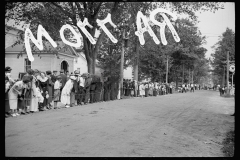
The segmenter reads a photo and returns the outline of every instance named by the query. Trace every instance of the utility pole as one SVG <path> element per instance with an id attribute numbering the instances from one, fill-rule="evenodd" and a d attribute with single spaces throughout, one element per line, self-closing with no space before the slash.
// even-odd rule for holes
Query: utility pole
<path id="1" fill-rule="evenodd" d="M 222 68 L 224 68 L 223 72 L 223 76 L 222 85 L 224 88 L 225 84 L 225 66 Z"/>
<path id="2" fill-rule="evenodd" d="M 192 71 L 192 85 L 193 83 L 193 75 L 194 71 Z"/>
<path id="3" fill-rule="evenodd" d="M 229 95 L 229 51 L 227 51 L 227 95 Z"/>
<path id="4" fill-rule="evenodd" d="M 190 71 L 190 67 L 189 69 L 189 77 L 188 82 L 190 85 L 190 81 L 191 77 L 190 79 L 191 76 Z"/>
<path id="5" fill-rule="evenodd" d="M 166 74 L 166 83 L 168 83 L 168 55 L 166 55 L 167 59 Z"/>
<path id="6" fill-rule="evenodd" d="M 124 40 L 123 36 L 125 35 L 125 29 L 123 29 L 122 34 L 122 40 L 123 38 L 122 45 L 121 57 L 120 72 L 120 82 L 119 86 L 121 87 L 119 87 L 120 91 L 120 98 L 122 98 L 123 94 L 123 73 L 124 59 Z"/>
<path id="7" fill-rule="evenodd" d="M 184 63 L 183 66 L 183 73 L 182 84 L 184 83 Z"/>

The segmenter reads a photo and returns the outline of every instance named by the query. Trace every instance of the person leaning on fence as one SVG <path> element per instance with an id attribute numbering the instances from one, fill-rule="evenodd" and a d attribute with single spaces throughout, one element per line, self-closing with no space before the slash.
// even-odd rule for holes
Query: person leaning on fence
<path id="1" fill-rule="evenodd" d="M 44 97 L 44 99 L 43 103 L 40 103 L 39 107 L 39 111 L 43 111 L 48 110 L 47 108 L 49 95 L 48 92 L 49 81 L 47 77 L 46 76 L 45 72 L 41 72 L 40 74 L 41 75 L 37 77 L 38 79 L 39 84 L 39 88 L 43 97 Z"/>
<path id="2" fill-rule="evenodd" d="M 61 76 L 57 76 L 56 79 L 55 83 L 54 84 L 54 95 L 53 99 L 54 103 L 54 109 L 59 109 L 61 108 L 57 106 L 57 104 L 60 100 L 60 95 L 61 97 L 60 93 L 61 94 L 60 90 L 61 86 L 61 79 L 62 81 Z"/>
<path id="3" fill-rule="evenodd" d="M 14 118 L 14 116 L 18 116 L 19 114 L 17 112 L 18 100 L 18 96 L 22 96 L 22 90 L 27 87 L 27 84 L 32 81 L 32 77 L 28 76 L 26 76 L 21 80 L 16 82 L 10 89 L 8 94 L 9 98 L 9 105 L 11 110 L 11 114 Z"/>
<path id="4" fill-rule="evenodd" d="M 63 103 L 67 109 L 68 108 L 70 107 L 70 94 L 73 87 L 73 81 L 76 79 L 75 76 L 70 76 L 69 79 L 65 85 L 62 90 L 61 97 L 61 103 Z"/>

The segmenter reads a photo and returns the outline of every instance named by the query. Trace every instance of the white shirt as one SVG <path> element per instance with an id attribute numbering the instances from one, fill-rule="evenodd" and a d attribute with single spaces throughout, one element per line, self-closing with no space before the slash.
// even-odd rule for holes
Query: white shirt
<path id="1" fill-rule="evenodd" d="M 191 84 L 191 88 L 192 87 L 195 85 Z"/>
<path id="2" fill-rule="evenodd" d="M 79 81 L 80 81 L 79 85 L 83 87 L 84 87 L 85 81 L 85 79 L 81 77 L 79 77 Z"/>
<path id="3" fill-rule="evenodd" d="M 60 89 L 61 85 L 59 81 L 57 79 L 56 82 L 54 84 L 54 89 Z"/>

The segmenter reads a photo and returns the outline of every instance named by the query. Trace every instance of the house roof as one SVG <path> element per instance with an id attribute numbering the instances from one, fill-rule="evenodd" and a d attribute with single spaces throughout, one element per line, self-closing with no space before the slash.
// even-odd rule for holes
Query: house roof
<path id="1" fill-rule="evenodd" d="M 32 51 L 33 55 L 35 53 L 48 53 L 59 52 L 74 56 L 78 56 L 78 55 L 72 47 L 63 43 L 62 41 L 57 41 L 56 44 L 57 42 L 57 47 L 55 48 L 48 42 L 43 42 L 44 46 L 44 48 L 41 52 L 33 43 L 30 43 L 32 47 Z M 5 52 L 8 53 L 18 52 L 21 53 L 26 53 L 25 46 L 24 44 L 18 44 L 12 47 L 13 46 L 11 46 L 5 49 Z"/>

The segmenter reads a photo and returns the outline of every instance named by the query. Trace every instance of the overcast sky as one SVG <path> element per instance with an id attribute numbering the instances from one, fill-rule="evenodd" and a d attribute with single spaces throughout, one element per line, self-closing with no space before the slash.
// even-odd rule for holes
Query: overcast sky
<path id="1" fill-rule="evenodd" d="M 224 9 L 221 9 L 215 12 L 216 13 L 211 12 L 207 12 L 197 13 L 199 24 L 197 25 L 202 34 L 203 35 L 207 36 L 206 42 L 207 41 L 206 45 L 203 46 L 208 50 L 205 56 L 210 58 L 210 54 L 215 52 L 211 49 L 211 45 L 212 46 L 218 42 L 218 36 L 221 36 L 223 32 L 225 32 L 227 27 L 231 29 L 235 32 L 235 3 L 231 2 L 232 3 L 228 2 L 229 3 L 224 3 Z"/>

